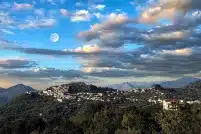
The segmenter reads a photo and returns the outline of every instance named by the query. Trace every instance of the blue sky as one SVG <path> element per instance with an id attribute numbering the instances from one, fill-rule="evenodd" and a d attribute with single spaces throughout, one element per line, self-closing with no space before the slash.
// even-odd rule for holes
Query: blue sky
<path id="1" fill-rule="evenodd" d="M 2 87 L 7 87 L 19 83 L 27 84 L 40 89 L 45 88 L 59 81 L 66 83 L 73 81 L 82 81 L 99 85 L 108 85 L 128 81 L 153 81 L 174 79 L 185 76 L 189 76 L 200 77 L 200 55 L 199 51 L 200 47 L 199 41 L 200 41 L 199 29 L 201 21 L 201 8 L 199 0 L 191 0 L 187 1 L 175 0 L 163 1 L 165 0 L 82 0 L 78 1 L 72 0 L 9 0 L 0 0 L 0 7 L 0 81 L 5 84 L 0 85 Z M 189 69 L 190 65 L 194 68 Z"/>

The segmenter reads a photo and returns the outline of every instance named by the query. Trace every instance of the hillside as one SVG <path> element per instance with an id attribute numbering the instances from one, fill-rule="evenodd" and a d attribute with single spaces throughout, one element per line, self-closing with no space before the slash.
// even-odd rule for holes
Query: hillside
<path id="1" fill-rule="evenodd" d="M 142 103 L 131 102 L 130 100 L 127 100 L 128 97 L 133 98 L 129 95 L 139 96 L 139 93 L 130 93 L 126 92 L 115 96 L 120 96 L 120 101 L 103 101 L 105 102 L 90 100 L 85 100 L 81 101 L 73 100 L 68 100 L 61 102 L 58 101 L 52 97 L 43 95 L 39 95 L 38 93 L 24 94 L 19 96 L 4 106 L 0 108 L 0 134 L 118 134 L 157 133 L 178 133 L 199 134 L 201 120 L 197 118 L 200 114 L 200 105 L 195 105 L 183 107 L 175 112 L 167 111 L 163 111 L 159 104 L 149 103 L 145 101 Z M 158 84 L 154 87 L 161 88 Z M 109 97 L 114 93 L 106 95 Z M 147 95 L 151 95 L 151 92 L 148 92 Z M 198 111 L 193 113 L 192 111 Z"/>
<path id="2" fill-rule="evenodd" d="M 18 96 L 24 93 L 29 92 L 35 92 L 36 90 L 31 87 L 21 84 L 17 84 L 19 85 L 16 85 L 6 89 L 0 89 L 0 104 L 5 104 L 10 101 L 17 96 Z"/>
<path id="3" fill-rule="evenodd" d="M 87 92 L 95 92 L 93 93 L 100 92 L 113 91 L 117 91 L 111 88 L 98 87 L 93 85 L 88 85 L 82 82 L 72 82 L 72 83 L 60 85 L 53 86 L 46 89 L 47 90 L 57 91 L 61 91 L 63 93 L 72 93 Z"/>

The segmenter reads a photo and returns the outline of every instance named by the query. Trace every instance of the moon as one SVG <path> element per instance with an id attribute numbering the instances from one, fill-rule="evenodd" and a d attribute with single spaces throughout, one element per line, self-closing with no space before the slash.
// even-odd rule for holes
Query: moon
<path id="1" fill-rule="evenodd" d="M 56 33 L 52 33 L 50 37 L 50 40 L 55 43 L 60 40 L 58 39 L 60 38 L 58 34 Z"/>

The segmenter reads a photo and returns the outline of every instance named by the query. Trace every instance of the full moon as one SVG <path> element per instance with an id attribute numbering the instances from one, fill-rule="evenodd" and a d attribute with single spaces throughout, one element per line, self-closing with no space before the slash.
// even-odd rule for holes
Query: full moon
<path id="1" fill-rule="evenodd" d="M 50 37 L 50 40 L 55 43 L 55 42 L 59 41 L 59 35 L 56 33 L 52 33 Z"/>

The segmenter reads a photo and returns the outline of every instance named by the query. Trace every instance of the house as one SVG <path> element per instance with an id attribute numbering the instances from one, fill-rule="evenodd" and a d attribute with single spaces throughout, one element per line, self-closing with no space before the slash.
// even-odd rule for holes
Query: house
<path id="1" fill-rule="evenodd" d="M 57 99 L 57 101 L 62 102 L 64 100 L 60 99 Z"/>
<path id="2" fill-rule="evenodd" d="M 168 100 L 163 100 L 163 110 L 169 110 L 176 111 L 178 108 L 178 104 L 179 104 L 177 100 L 173 99 L 166 99 Z"/>

